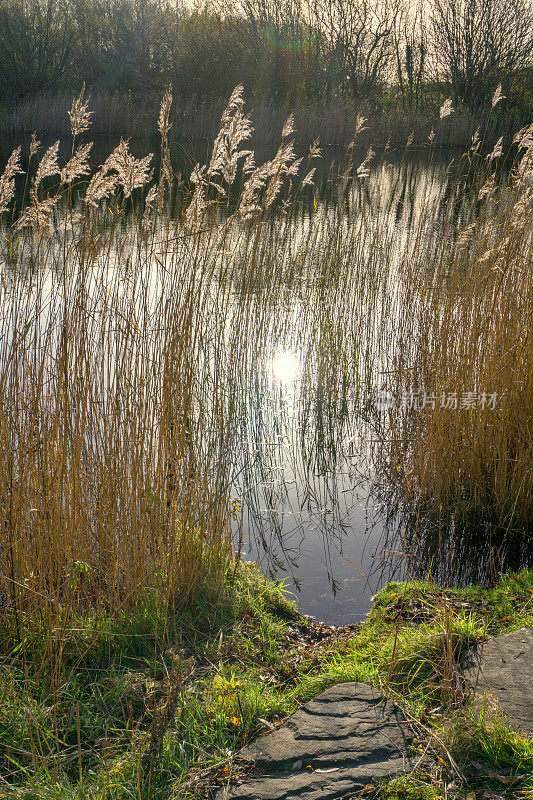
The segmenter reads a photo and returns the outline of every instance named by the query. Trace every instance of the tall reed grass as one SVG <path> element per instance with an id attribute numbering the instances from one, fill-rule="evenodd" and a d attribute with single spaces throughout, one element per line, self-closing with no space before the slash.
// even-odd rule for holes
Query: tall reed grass
<path id="1" fill-rule="evenodd" d="M 475 202 L 466 215 L 456 238 L 428 253 L 423 247 L 414 252 L 406 277 L 410 285 L 405 296 L 411 310 L 400 338 L 391 390 L 404 401 L 390 413 L 390 464 L 408 504 L 420 519 L 427 515 L 441 526 L 443 535 L 451 530 L 514 531 L 531 534 L 533 517 L 533 344 L 532 340 L 533 300 L 532 264 L 533 246 L 531 168 L 531 126 L 515 135 L 518 157 L 508 178 L 497 183 L 491 170 L 482 167 L 475 143 L 465 157 L 476 174 Z M 462 198 L 458 192 L 449 205 L 448 221 Z M 488 159 L 502 155 L 498 145 Z"/>
<path id="2" fill-rule="evenodd" d="M 255 382 L 268 349 L 280 342 L 302 354 L 307 403 L 303 421 L 316 413 L 314 453 L 349 423 L 365 450 L 364 431 L 376 431 L 381 459 L 403 504 L 440 515 L 447 525 L 478 521 L 530 530 L 533 513 L 531 286 L 531 127 L 516 138 L 520 158 L 509 181 L 497 184 L 492 168 L 501 155 L 497 146 L 487 162 L 475 136 L 464 162 L 482 181 L 472 204 L 460 179 L 445 201 L 444 225 L 434 228 L 437 198 L 421 198 L 419 215 L 408 236 L 401 239 L 383 210 L 362 212 L 356 201 L 372 169 L 374 151 L 354 165 L 353 150 L 335 185 L 337 203 L 322 207 L 311 194 L 311 213 L 297 223 L 295 208 L 313 186 L 313 162 L 321 153 L 315 141 L 304 164 L 294 151 L 295 118 L 286 119 L 275 156 L 258 166 L 248 145 L 254 131 L 238 88 L 223 113 L 210 160 L 191 171 L 188 195 L 176 210 L 176 179 L 170 157 L 171 95 L 167 93 L 160 108 L 161 172 L 154 180 L 150 156 L 136 160 L 123 140 L 96 171 L 89 172 L 90 144 L 77 144 L 92 120 L 83 92 L 70 108 L 72 155 L 60 166 L 57 142 L 42 153 L 34 136 L 29 157 L 39 162 L 29 185 L 29 200 L 5 238 L 0 347 L 0 494 L 2 501 L 0 596 L 4 617 L 21 637 L 27 625 L 38 624 L 56 632 L 72 613 L 126 613 L 138 604 L 183 602 L 205 592 L 220 593 L 232 571 L 230 488 L 237 473 L 247 469 L 239 438 L 251 415 L 240 387 Z M 399 406 L 382 415 L 373 404 L 374 391 L 385 387 L 396 397 L 411 390 L 435 397 L 422 408 Z M 497 408 L 440 408 L 440 396 L 466 392 L 498 396 Z M 8 211 L 22 166 L 16 149 L 0 181 L 1 211 Z M 370 125 L 360 116 L 355 124 L 360 136 Z M 360 411 L 347 411 L 349 393 Z"/>
<path id="3" fill-rule="evenodd" d="M 467 147 L 476 129 L 481 128 L 486 145 L 491 147 L 501 134 L 509 139 L 516 129 L 528 121 L 521 118 L 474 115 L 464 110 L 456 113 L 446 126 L 438 126 L 438 112 L 430 109 L 417 113 L 388 109 L 373 112 L 363 108 L 354 108 L 342 102 L 332 101 L 328 108 L 278 104 L 257 98 L 253 104 L 255 127 L 253 140 L 256 147 L 271 147 L 275 145 L 282 125 L 290 113 L 294 115 L 298 144 L 307 145 L 317 138 L 325 145 L 346 147 L 353 137 L 358 114 L 363 113 L 369 118 L 368 130 L 359 137 L 362 148 L 372 145 L 383 148 L 387 145 L 403 148 L 411 135 L 413 146 L 428 146 L 428 136 L 434 128 L 436 132 L 435 146 L 450 147 Z M 93 132 L 98 135 L 137 136 L 141 130 L 144 136 L 157 136 L 156 122 L 159 104 L 159 97 L 148 95 L 140 103 L 129 95 L 97 93 L 91 98 L 94 111 Z M 0 110 L 0 133 L 4 135 L 19 135 L 37 130 L 44 136 L 66 136 L 70 134 L 67 114 L 71 101 L 70 94 L 42 94 L 19 102 L 15 106 L 4 105 Z M 224 100 L 178 99 L 172 109 L 173 139 L 213 142 L 218 130 L 220 116 L 224 108 Z"/>

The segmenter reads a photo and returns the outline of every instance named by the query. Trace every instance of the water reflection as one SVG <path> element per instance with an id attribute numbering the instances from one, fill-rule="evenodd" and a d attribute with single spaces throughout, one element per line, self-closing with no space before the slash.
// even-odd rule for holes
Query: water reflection
<path id="1" fill-rule="evenodd" d="M 238 362 L 242 369 L 233 402 L 240 420 L 235 445 L 232 496 L 244 511 L 234 522 L 235 545 L 247 559 L 257 560 L 266 572 L 286 580 L 305 612 L 337 624 L 356 621 L 367 612 L 371 596 L 384 578 L 409 574 L 462 581 L 481 576 L 489 579 L 502 564 L 527 563 L 526 544 L 495 539 L 482 551 L 459 530 L 443 550 L 437 528 L 396 508 L 380 460 L 384 434 L 380 412 L 369 389 L 381 390 L 403 310 L 404 287 L 410 281 L 409 257 L 423 223 L 425 240 L 440 236 L 445 227 L 453 234 L 469 206 L 469 171 L 458 181 L 446 155 L 382 153 L 369 180 L 361 183 L 342 178 L 341 157 L 330 152 L 319 175 L 316 214 L 308 213 L 313 196 L 303 196 L 294 217 L 267 222 L 260 245 L 266 253 L 248 257 L 256 243 L 237 233 L 212 233 L 216 244 L 208 260 L 198 268 L 204 313 L 226 329 L 226 352 L 213 352 L 207 336 L 198 358 L 228 360 L 230 370 Z M 131 313 L 130 283 L 135 284 L 134 305 L 162 292 L 165 270 L 179 248 L 184 262 L 190 255 L 177 223 L 173 238 L 165 232 L 143 252 L 134 233 L 138 209 L 131 205 L 115 225 L 113 234 L 104 226 L 85 290 L 96 284 L 95 297 L 115 284 L 117 299 L 124 304 L 124 319 Z M 58 275 L 63 267 L 65 228 L 59 208 L 48 252 Z M 30 247 L 20 258 L 30 274 L 39 270 Z M 97 142 L 95 162 L 102 161 L 116 142 Z M 52 277 L 40 275 L 40 291 L 47 295 Z M 133 144 L 134 153 L 146 154 L 146 143 Z M 10 275 L 9 254 L 4 254 L 4 274 Z M 452 199 L 452 222 L 445 220 Z"/>
<path id="2" fill-rule="evenodd" d="M 242 389 L 244 404 L 239 444 L 240 462 L 234 496 L 243 502 L 244 518 L 239 521 L 245 557 L 259 562 L 264 570 L 279 578 L 284 578 L 305 612 L 337 623 L 355 621 L 367 613 L 370 595 L 374 592 L 382 565 L 378 551 L 383 534 L 382 521 L 372 501 L 372 481 L 369 476 L 372 435 L 371 427 L 364 423 L 356 392 L 347 394 L 336 415 L 331 402 L 335 384 L 318 381 L 312 390 L 304 376 L 300 359 L 292 350 L 278 350 L 266 364 L 263 380 L 255 374 Z"/>
<path id="3" fill-rule="evenodd" d="M 301 364 L 301 360 L 298 355 L 292 352 L 280 349 L 273 356 L 271 364 L 272 373 L 275 380 L 283 384 L 288 384 L 296 382 L 301 375 L 302 368 Z"/>

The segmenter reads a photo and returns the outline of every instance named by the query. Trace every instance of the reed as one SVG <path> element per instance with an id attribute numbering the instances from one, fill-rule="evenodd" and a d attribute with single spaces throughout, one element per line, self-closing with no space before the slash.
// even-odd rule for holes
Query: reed
<path id="1" fill-rule="evenodd" d="M 273 252 L 273 225 L 266 220 L 301 165 L 294 152 L 291 121 L 286 122 L 275 158 L 257 166 L 245 145 L 253 131 L 238 88 L 225 109 L 209 163 L 194 168 L 187 197 L 174 216 L 176 178 L 170 158 L 171 94 L 165 94 L 157 124 L 161 138 L 161 171 L 154 180 L 152 154 L 137 160 L 123 139 L 89 179 L 90 143 L 77 143 L 92 121 L 83 90 L 69 111 L 73 151 L 64 165 L 59 162 L 59 141 L 45 149 L 34 135 L 31 142 L 27 202 L 9 231 L 3 253 L 6 271 L 1 289 L 3 310 L 0 341 L 1 432 L 0 493 L 5 499 L 0 552 L 0 593 L 4 628 L 22 642 L 29 631 L 45 632 L 47 658 L 62 658 L 61 638 L 73 616 L 91 619 L 128 614 L 148 605 L 163 609 L 204 596 L 220 597 L 234 568 L 228 524 L 232 515 L 229 500 L 240 408 L 235 394 L 240 378 L 261 347 L 251 348 L 270 310 L 253 295 L 258 273 L 267 271 Z M 7 211 L 15 193 L 15 177 L 22 171 L 19 148 L 15 149 L 0 181 L 1 211 Z M 279 253 L 290 250 L 290 220 L 277 233 Z M 233 190 L 238 172 L 242 183 L 236 203 Z M 132 204 L 132 195 L 143 193 L 142 206 Z M 234 210 L 220 223 L 220 207 Z"/>
<path id="2" fill-rule="evenodd" d="M 424 248 L 414 256 L 408 268 L 417 276 L 408 292 L 409 313 L 398 352 L 393 393 L 407 400 L 402 408 L 393 410 L 390 421 L 390 465 L 401 485 L 403 497 L 421 520 L 427 515 L 441 526 L 441 533 L 478 527 L 487 531 L 520 531 L 530 533 L 533 514 L 533 399 L 533 349 L 531 339 L 533 305 L 531 215 L 531 128 L 525 128 L 514 137 L 519 155 L 508 180 L 496 185 L 493 175 L 480 168 L 473 189 L 476 202 L 470 217 L 466 216 L 453 245 L 444 232 L 443 243 L 428 253 Z M 498 145 L 488 159 L 502 155 Z"/>
<path id="3" fill-rule="evenodd" d="M 3 286 L 0 426 L 4 440 L 1 459 L 2 494 L 5 498 L 1 554 L 1 594 L 4 611 L 15 614 L 17 629 L 45 618 L 48 631 L 63 623 L 73 611 L 123 613 L 160 595 L 162 604 L 191 598 L 198 590 L 219 592 L 229 556 L 227 536 L 227 450 L 230 446 L 227 393 L 231 380 L 211 359 L 224 319 L 204 319 L 199 311 L 205 299 L 213 254 L 195 247 L 193 240 L 169 234 L 165 243 L 145 235 L 141 220 L 130 237 L 123 238 L 121 204 L 151 179 L 150 157 L 137 161 L 122 141 L 89 183 L 80 215 L 71 205 L 71 185 L 86 172 L 87 145 L 78 147 L 62 171 L 58 168 L 56 144 L 44 152 L 30 189 L 30 203 L 19 217 L 8 255 L 14 260 L 9 283 Z M 83 132 L 86 106 L 81 105 L 72 124 L 74 134 Z M 59 175 L 60 187 L 50 194 L 42 191 L 42 182 Z M 58 228 L 52 214 L 62 196 L 66 205 Z M 120 200 L 111 207 L 111 197 L 120 186 Z"/>
<path id="4" fill-rule="evenodd" d="M 404 147 L 410 135 L 414 146 L 428 146 L 428 136 L 433 129 L 437 130 L 435 146 L 467 148 L 475 130 L 481 128 L 486 143 L 491 145 L 502 135 L 508 139 L 520 125 L 529 120 L 510 116 L 503 117 L 471 114 L 465 110 L 456 111 L 447 126 L 439 126 L 438 108 L 428 108 L 416 113 L 393 108 L 376 111 L 354 107 L 339 101 L 332 101 L 326 110 L 321 106 L 314 107 L 279 104 L 258 97 L 252 102 L 255 125 L 254 144 L 258 147 L 274 147 L 284 122 L 290 114 L 294 114 L 297 143 L 307 145 L 317 138 L 326 146 L 346 147 L 353 137 L 358 114 L 363 113 L 369 118 L 368 131 L 360 137 L 361 147 Z M 128 94 L 108 94 L 100 92 L 93 94 L 91 106 L 94 112 L 92 129 L 95 135 L 137 136 L 141 130 L 144 136 L 157 136 L 158 96 L 147 94 L 141 102 Z M 67 113 L 71 102 L 70 94 L 53 93 L 40 95 L 20 101 L 14 106 L 4 104 L 0 109 L 0 133 L 7 135 L 28 134 L 35 130 L 46 136 L 68 136 L 70 132 Z M 216 136 L 224 103 L 223 99 L 177 98 L 172 111 L 173 139 L 212 142 Z"/>
<path id="5" fill-rule="evenodd" d="M 354 149 L 335 180 L 336 204 L 316 206 L 303 225 L 294 216 L 312 187 L 319 144 L 314 142 L 306 160 L 295 156 L 295 116 L 286 119 L 275 156 L 257 166 L 249 146 L 254 131 L 238 87 L 223 112 L 209 161 L 195 166 L 188 182 L 176 181 L 168 142 L 174 122 L 171 94 L 166 94 L 158 116 L 162 168 L 154 180 L 151 155 L 137 160 L 123 139 L 89 179 L 90 144 L 76 144 L 93 120 L 83 91 L 69 110 L 73 152 L 62 166 L 57 143 L 45 149 L 32 139 L 28 201 L 5 240 L 0 361 L 0 495 L 4 498 L 0 558 L 0 591 L 4 614 L 19 635 L 36 621 L 58 631 L 70 613 L 123 613 L 156 598 L 163 606 L 192 599 L 202 593 L 221 594 L 231 572 L 230 489 L 236 474 L 247 470 L 236 444 L 251 418 L 241 387 L 256 380 L 267 353 L 279 345 L 304 352 L 303 437 L 311 427 L 318 438 L 304 445 L 308 465 L 315 459 L 324 471 L 324 443 L 352 424 L 352 441 L 377 432 L 382 464 L 403 505 L 440 517 L 448 527 L 474 521 L 529 529 L 532 517 L 531 391 L 533 379 L 531 337 L 531 127 L 517 137 L 520 159 L 509 181 L 497 187 L 491 166 L 502 156 L 498 144 L 487 161 L 474 135 L 457 183 L 450 191 L 444 227 L 436 238 L 431 228 L 435 206 L 428 195 L 409 237 L 400 241 L 388 223 L 387 210 L 364 192 L 375 152 L 356 163 Z M 399 407 L 377 414 L 372 397 L 382 385 L 396 396 L 412 391 L 434 398 L 422 408 Z M 0 185 L 2 210 L 8 209 L 21 166 L 19 148 L 10 159 Z M 353 124 L 359 138 L 371 133 L 371 121 L 359 116 Z M 347 422 L 348 397 L 360 404 L 361 414 Z M 463 204 L 463 234 L 455 237 L 458 201 Z M 482 408 L 463 405 L 465 392 L 476 392 Z M 442 395 L 459 397 L 457 410 L 440 404 Z M 278 316 L 279 303 L 296 299 L 290 314 Z M 444 105 L 439 124 L 443 131 L 453 110 Z M 472 174 L 481 183 L 472 196 Z M 314 413 L 317 425 L 305 424 Z"/>

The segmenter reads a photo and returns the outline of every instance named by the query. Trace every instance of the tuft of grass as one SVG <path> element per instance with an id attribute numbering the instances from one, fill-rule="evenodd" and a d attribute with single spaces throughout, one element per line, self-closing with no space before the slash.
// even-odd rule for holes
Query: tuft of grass
<path id="1" fill-rule="evenodd" d="M 531 570 L 524 570 L 502 575 L 493 587 L 469 586 L 458 588 L 449 587 L 443 589 L 427 581 L 391 582 L 378 592 L 374 598 L 371 616 L 414 623 L 431 620 L 443 606 L 451 608 L 455 613 L 468 614 L 478 619 L 483 619 L 488 633 L 495 635 L 506 633 L 531 624 L 533 615 L 533 582 Z"/>
<path id="2" fill-rule="evenodd" d="M 206 598 L 167 613 L 167 624 L 163 627 L 161 614 L 144 610 L 122 618 L 78 619 L 64 632 L 69 634 L 60 665 L 41 660 L 41 636 L 35 634 L 3 657 L 6 670 L 2 684 L 0 730 L 2 776 L 17 796 L 47 796 L 52 790 L 65 797 L 83 790 L 89 798 L 134 796 L 140 781 L 143 797 L 169 796 L 175 787 L 206 767 L 215 775 L 218 763 L 225 763 L 230 753 L 262 730 L 261 717 L 280 719 L 296 706 L 285 698 L 277 680 L 265 683 L 279 663 L 280 648 L 286 643 L 287 618 L 302 622 L 280 587 L 264 581 L 257 571 L 239 565 L 223 599 L 214 602 Z M 178 700 L 154 766 L 143 770 L 143 755 L 150 751 L 154 729 L 160 722 L 173 692 Z"/>

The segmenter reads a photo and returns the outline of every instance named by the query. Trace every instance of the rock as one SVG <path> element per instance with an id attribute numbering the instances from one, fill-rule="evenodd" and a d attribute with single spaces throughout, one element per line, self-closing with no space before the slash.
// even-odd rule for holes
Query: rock
<path id="1" fill-rule="evenodd" d="M 492 702 L 493 707 L 498 708 L 507 716 L 509 724 L 525 734 L 533 735 L 533 690 L 531 682 L 533 673 L 533 627 L 526 627 L 515 632 L 492 638 L 485 642 L 469 650 L 463 667 L 465 676 L 475 690 L 478 700 L 485 698 Z"/>
<path id="2" fill-rule="evenodd" d="M 411 728 L 399 708 L 371 687 L 361 683 L 343 683 L 330 688 L 305 705 L 293 715 L 278 729 L 241 751 L 242 757 L 253 762 L 260 776 L 243 784 L 220 790 L 216 800 L 275 800 L 295 798 L 302 800 L 332 800 L 362 789 L 380 779 L 398 774 L 412 767 L 407 748 L 412 735 Z"/>

